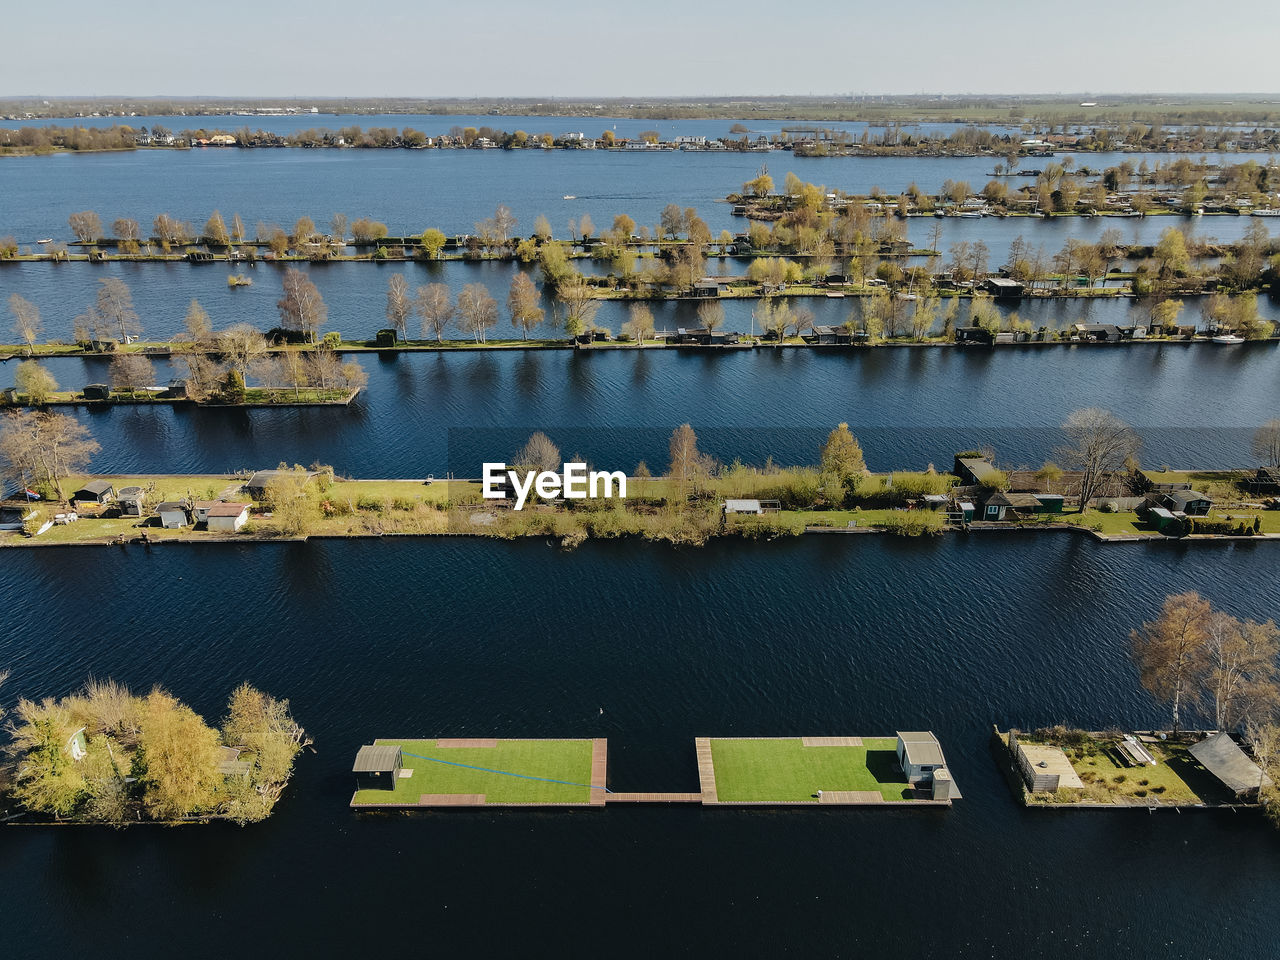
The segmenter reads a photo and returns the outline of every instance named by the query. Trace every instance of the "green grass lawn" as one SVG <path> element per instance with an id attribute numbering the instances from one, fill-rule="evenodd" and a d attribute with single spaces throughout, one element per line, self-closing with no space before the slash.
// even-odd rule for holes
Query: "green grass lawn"
<path id="1" fill-rule="evenodd" d="M 414 771 L 411 777 L 397 779 L 394 790 L 358 790 L 353 800 L 354 804 L 416 804 L 421 794 L 484 794 L 488 804 L 519 803 L 588 803 L 593 792 L 587 785 L 591 778 L 592 744 L 591 740 L 500 740 L 494 748 L 437 748 L 435 740 L 377 740 L 377 744 L 396 744 L 402 748 L 404 768 Z M 546 779 L 536 780 L 477 770 L 473 767 Z M 418 757 L 427 757 L 471 766 L 467 767 L 432 762 Z M 562 780 L 578 786 L 549 782 L 545 780 Z"/>
<path id="2" fill-rule="evenodd" d="M 910 788 L 897 766 L 895 738 L 866 738 L 862 747 L 804 747 L 800 738 L 756 740 L 712 739 L 711 744 L 718 799 L 723 802 L 774 801 L 817 802 L 815 791 L 879 791 L 885 800 L 910 799 Z"/>
<path id="3" fill-rule="evenodd" d="M 1193 804 L 1203 802 L 1225 802 L 1231 799 L 1229 791 L 1192 756 L 1185 745 L 1148 743 L 1146 747 L 1157 761 L 1157 766 L 1131 767 L 1125 765 L 1114 745 L 1103 744 L 1090 756 L 1067 751 L 1072 765 L 1086 786 L 1081 799 L 1096 802 L 1113 802 L 1119 804 Z"/>

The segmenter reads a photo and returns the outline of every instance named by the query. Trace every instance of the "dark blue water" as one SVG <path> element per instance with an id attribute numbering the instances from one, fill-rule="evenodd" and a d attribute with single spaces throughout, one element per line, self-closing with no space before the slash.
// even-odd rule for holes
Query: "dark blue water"
<path id="1" fill-rule="evenodd" d="M 598 228 L 605 229 L 620 212 L 653 229 L 667 203 L 697 208 L 713 231 L 746 229 L 722 200 L 767 164 L 779 185 L 787 171 L 830 188 L 866 195 L 876 186 L 893 196 L 915 182 L 925 192 L 937 192 L 945 180 L 968 181 L 976 191 L 989 180 L 996 160 L 992 157 L 864 157 L 798 158 L 788 154 L 583 151 L 424 150 L 420 151 L 205 149 L 9 158 L 0 163 L 0 235 L 13 234 L 25 245 L 43 237 L 68 237 L 67 215 L 78 210 L 96 210 L 107 228 L 116 217 L 130 217 L 147 227 L 161 211 L 201 227 L 215 208 L 228 219 L 238 211 L 251 233 L 259 220 L 289 227 L 304 213 L 325 227 L 335 211 L 385 221 L 393 235 L 434 226 L 450 234 L 470 232 L 501 203 L 508 205 L 519 221 L 518 232 L 529 234 L 539 213 L 547 216 L 557 235 L 568 235 L 568 220 L 588 213 Z M 1037 231 L 1022 217 L 994 224 L 978 219 L 944 229 L 943 247 L 961 239 L 984 238 L 1000 257 L 1015 234 Z M 1130 230 L 1125 221 L 1077 221 L 1038 229 L 1052 254 L 1076 228 L 1088 236 L 1114 225 Z M 1125 161 L 1169 162 L 1169 154 L 1095 154 L 1077 163 L 1097 170 Z M 1250 218 L 1212 218 L 1199 230 L 1222 239 L 1234 239 Z M 912 240 L 929 240 L 931 219 L 912 222 Z M 1142 236 L 1155 236 L 1163 226 L 1149 226 Z M 1224 155 L 1228 162 L 1240 162 L 1240 155 Z"/>
<path id="2" fill-rule="evenodd" d="M 946 466 L 955 451 L 990 444 L 1003 464 L 1038 466 L 1062 442 L 1057 429 L 1072 410 L 1092 404 L 1110 409 L 1140 430 L 1144 438 L 1143 463 L 1178 467 L 1249 466 L 1251 433 L 1280 410 L 1275 343 L 1236 346 L 1168 344 L 1121 347 L 1057 346 L 1029 349 L 888 348 L 864 352 L 765 349 L 706 353 L 655 350 L 463 352 L 360 357 L 371 378 L 368 389 L 348 408 L 232 410 L 125 406 L 76 412 L 104 448 L 92 464 L 97 471 L 214 472 L 320 460 L 351 476 L 419 477 L 448 471 L 478 477 L 482 460 L 509 458 L 533 429 L 547 430 L 565 454 L 575 450 L 615 469 L 630 469 L 642 458 L 652 467 L 667 464 L 667 439 L 673 427 L 689 421 L 704 438 L 704 447 L 723 461 L 814 463 L 822 436 L 838 422 L 848 421 L 861 440 L 873 470 Z M 67 387 L 108 380 L 108 363 L 100 359 L 48 361 L 48 368 Z M 173 368 L 158 362 L 157 381 L 164 382 Z M 11 378 L 12 362 L 0 371 Z"/>
<path id="3" fill-rule="evenodd" d="M 0 566 L 0 663 L 14 670 L 5 697 L 65 694 L 92 673 L 145 689 L 158 682 L 211 718 L 232 686 L 245 679 L 286 697 L 316 742 L 273 818 L 258 827 L 94 829 L 5 827 L 0 852 L 6 955 L 130 955 L 226 956 L 224 937 L 192 933 L 234 927 L 258 955 L 351 956 L 368 950 L 369 924 L 385 918 L 399 948 L 443 955 L 791 955 L 1186 958 L 1268 956 L 1280 931 L 1280 837 L 1253 815 L 1023 811 L 1013 800 L 987 749 L 990 723 L 1152 726 L 1167 717 L 1140 689 L 1125 652 L 1128 627 L 1153 614 L 1165 593 L 1194 588 L 1237 616 L 1280 617 L 1270 582 L 1275 561 L 1268 544 L 1188 549 L 1171 544 L 1104 547 L 1074 536 L 992 536 L 920 542 L 838 537 L 680 551 L 632 543 L 594 544 L 565 555 L 536 543 L 430 541 L 109 550 L 7 550 Z M 365 819 L 348 812 L 350 762 L 359 744 L 384 735 L 608 737 L 612 789 L 696 790 L 695 735 L 889 734 L 902 727 L 937 730 L 964 798 L 947 811 L 615 809 L 563 812 L 461 812 Z M 146 922 L 120 923 L 146 903 Z"/>

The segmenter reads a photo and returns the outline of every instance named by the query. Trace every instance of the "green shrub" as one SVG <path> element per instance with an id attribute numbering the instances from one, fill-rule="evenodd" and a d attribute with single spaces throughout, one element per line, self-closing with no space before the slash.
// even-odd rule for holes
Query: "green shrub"
<path id="1" fill-rule="evenodd" d="M 941 513 L 928 510 L 894 512 L 879 525 L 892 534 L 898 536 L 919 536 L 940 534 L 944 530 L 945 520 Z"/>
<path id="2" fill-rule="evenodd" d="M 384 512 L 385 506 L 385 502 L 383 499 L 371 496 L 361 496 L 356 500 L 356 505 L 358 510 L 380 513 Z"/>

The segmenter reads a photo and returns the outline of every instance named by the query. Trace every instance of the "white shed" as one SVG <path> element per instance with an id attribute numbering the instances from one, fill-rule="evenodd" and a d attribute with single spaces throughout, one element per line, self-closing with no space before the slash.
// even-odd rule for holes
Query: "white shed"
<path id="1" fill-rule="evenodd" d="M 186 526 L 191 522 L 186 505 L 181 502 L 174 502 L 170 501 L 158 504 L 156 508 L 156 514 L 159 518 L 160 524 L 164 529 L 180 529 Z"/>
<path id="2" fill-rule="evenodd" d="M 727 499 L 724 504 L 724 512 L 727 514 L 755 514 L 759 515 L 764 513 L 762 502 L 757 499 Z"/>
<path id="3" fill-rule="evenodd" d="M 208 506 L 206 513 L 207 529 L 211 532 L 221 532 L 232 533 L 237 532 L 248 522 L 250 505 L 245 503 L 218 503 Z"/>

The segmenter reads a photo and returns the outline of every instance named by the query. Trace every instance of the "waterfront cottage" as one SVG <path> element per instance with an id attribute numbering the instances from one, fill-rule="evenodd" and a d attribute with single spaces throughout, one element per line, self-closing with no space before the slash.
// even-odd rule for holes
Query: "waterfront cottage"
<path id="1" fill-rule="evenodd" d="M 959 485 L 967 487 L 976 485 L 991 486 L 999 484 L 1003 478 L 993 463 L 990 457 L 980 456 L 956 456 L 954 464 L 953 472 L 959 479 Z"/>
<path id="2" fill-rule="evenodd" d="M 207 529 L 211 532 L 236 533 L 248 522 L 249 517 L 250 505 L 245 503 L 218 503 L 209 507 L 206 512 L 206 521 Z"/>
<path id="3" fill-rule="evenodd" d="M 991 492 L 982 504 L 982 511 L 980 519 L 987 521 L 1002 521 L 1013 518 L 1007 515 L 1014 509 L 1014 505 L 1009 496 L 998 490 Z"/>
<path id="4" fill-rule="evenodd" d="M 114 498 L 115 492 L 113 484 L 105 480 L 95 480 L 87 483 L 72 494 L 71 501 L 75 503 L 84 503 L 105 504 Z"/>
<path id="5" fill-rule="evenodd" d="M 1161 505 L 1175 513 L 1181 513 L 1187 516 L 1207 516 L 1212 506 L 1212 501 L 1208 496 L 1193 490 L 1172 490 L 1161 497 Z"/>
<path id="6" fill-rule="evenodd" d="M 187 506 L 184 502 L 174 501 L 166 501 L 157 505 L 156 512 L 161 527 L 165 529 L 180 529 L 188 525 L 191 521 Z"/>
<path id="7" fill-rule="evenodd" d="M 130 486 L 121 489 L 117 496 L 117 503 L 123 516 L 139 517 L 144 516 L 145 492 L 141 486 Z"/>
<path id="8" fill-rule="evenodd" d="M 1018 769 L 1029 791 L 1053 793 L 1062 788 L 1083 789 L 1083 784 L 1063 750 L 1053 745 L 1023 743 L 1015 733 L 1011 733 L 1009 741 Z"/>
<path id="9" fill-rule="evenodd" d="M 401 747 L 393 745 L 366 745 L 359 749 L 353 768 L 357 781 L 357 789 L 370 789 L 393 790 L 403 764 Z"/>
<path id="10" fill-rule="evenodd" d="M 998 299 L 1018 299 L 1023 296 L 1024 286 L 1021 282 L 1008 278 L 998 277 L 990 277 L 984 282 L 988 292 Z"/>
<path id="11" fill-rule="evenodd" d="M 940 744 L 933 732 L 897 732 L 897 755 L 898 761 L 908 781 L 913 785 L 932 783 L 936 771 L 945 767 L 946 763 Z"/>

